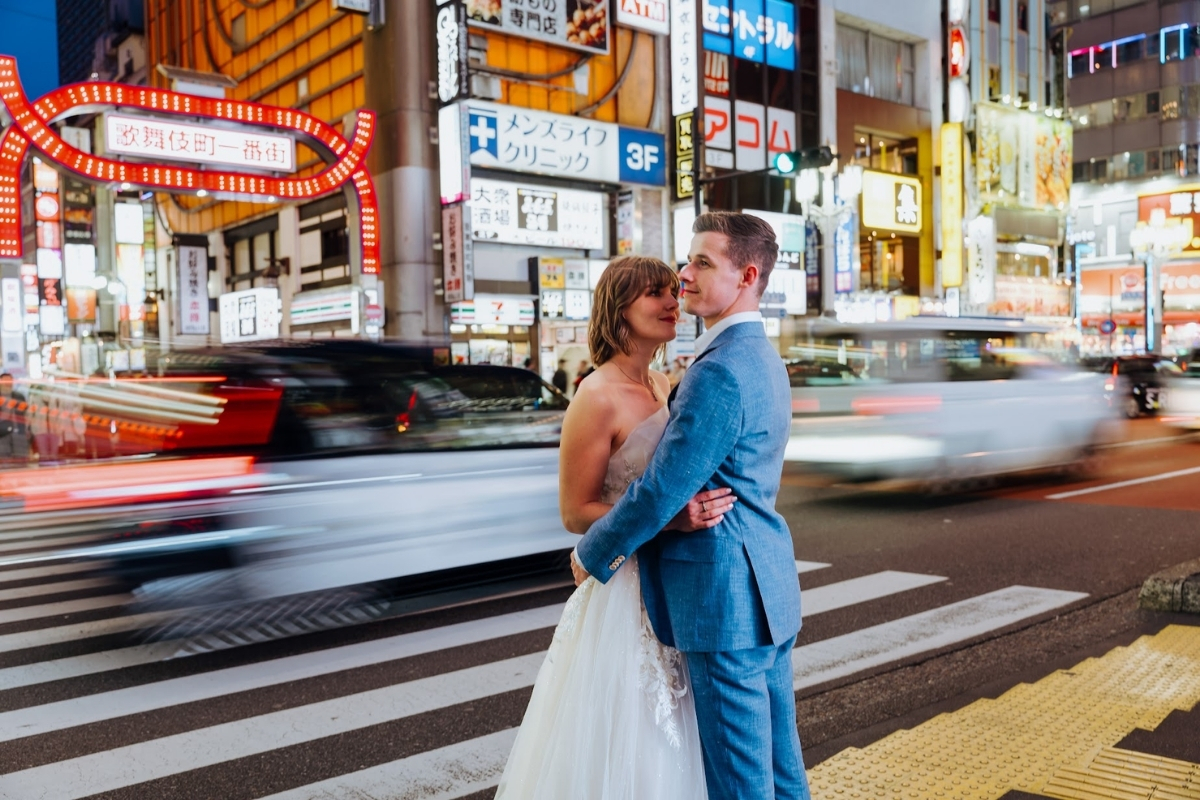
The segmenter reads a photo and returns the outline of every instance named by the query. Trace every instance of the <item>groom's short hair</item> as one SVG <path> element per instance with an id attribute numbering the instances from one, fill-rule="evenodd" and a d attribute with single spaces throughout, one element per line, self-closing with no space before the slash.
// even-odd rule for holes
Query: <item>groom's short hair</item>
<path id="1" fill-rule="evenodd" d="M 778 246 L 773 228 L 765 220 L 752 215 L 728 211 L 714 211 L 701 214 L 695 220 L 692 230 L 694 234 L 709 232 L 724 234 L 727 238 L 726 254 L 739 269 L 750 264 L 757 266 L 760 272 L 756 287 L 760 297 L 764 293 L 778 256 Z"/>

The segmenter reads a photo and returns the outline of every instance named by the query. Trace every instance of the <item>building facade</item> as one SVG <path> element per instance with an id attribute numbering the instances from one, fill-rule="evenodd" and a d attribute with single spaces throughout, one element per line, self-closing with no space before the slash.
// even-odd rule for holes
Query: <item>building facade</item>
<path id="1" fill-rule="evenodd" d="M 1084 350 L 1095 353 L 1128 353 L 1146 350 L 1147 257 L 1156 258 L 1150 296 L 1151 317 L 1158 309 L 1158 339 L 1149 348 L 1169 353 L 1185 352 L 1200 344 L 1200 241 L 1181 235 L 1156 256 L 1145 240 L 1154 225 L 1173 228 L 1194 225 L 1200 177 L 1200 3 L 1117 2 L 1099 4 L 1055 3 L 1055 19 L 1067 36 L 1070 116 L 1075 127 L 1074 184 L 1071 195 L 1071 241 L 1081 278 L 1078 296 Z"/>

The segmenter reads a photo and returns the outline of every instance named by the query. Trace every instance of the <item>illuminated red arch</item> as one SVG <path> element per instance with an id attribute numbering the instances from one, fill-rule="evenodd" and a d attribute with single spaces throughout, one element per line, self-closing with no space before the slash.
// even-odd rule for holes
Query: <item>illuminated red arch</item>
<path id="1" fill-rule="evenodd" d="M 30 104 L 20 84 L 15 58 L 0 55 L 0 101 L 14 121 L 0 138 L 0 256 L 22 257 L 20 166 L 30 144 L 53 162 L 87 179 L 165 190 L 245 196 L 249 201 L 309 200 L 331 193 L 351 181 L 359 200 L 363 274 L 379 273 L 379 226 L 377 197 L 364 161 L 374 136 L 375 116 L 372 111 L 358 110 L 352 141 L 347 141 L 335 128 L 304 112 L 249 102 L 200 97 L 153 88 L 103 82 L 76 84 L 54 90 Z M 280 178 L 228 171 L 201 170 L 167 164 L 122 162 L 85 153 L 67 144 L 49 125 L 56 119 L 74 113 L 86 113 L 121 106 L 172 115 L 210 118 L 298 132 L 326 148 L 336 159 L 318 174 L 305 178 Z"/>

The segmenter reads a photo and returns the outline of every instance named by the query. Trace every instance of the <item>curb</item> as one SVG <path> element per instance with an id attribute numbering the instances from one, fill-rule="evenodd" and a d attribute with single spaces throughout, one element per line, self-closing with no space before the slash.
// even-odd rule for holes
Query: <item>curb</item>
<path id="1" fill-rule="evenodd" d="M 1159 611 L 1194 613 L 1200 614 L 1200 558 L 1171 567 L 1155 574 L 1146 579 L 1139 593 L 1138 604 L 1140 608 Z"/>

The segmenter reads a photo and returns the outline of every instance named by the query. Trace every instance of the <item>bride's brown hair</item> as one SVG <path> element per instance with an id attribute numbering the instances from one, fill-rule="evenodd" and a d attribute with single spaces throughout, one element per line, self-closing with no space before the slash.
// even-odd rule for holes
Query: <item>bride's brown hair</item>
<path id="1" fill-rule="evenodd" d="M 647 290 L 669 290 L 675 297 L 679 296 L 680 282 L 675 270 L 659 259 L 645 256 L 623 256 L 612 260 L 599 279 L 595 290 L 588 339 L 592 363 L 599 366 L 611 359 L 618 352 L 629 354 L 633 348 L 630 327 L 622 313 Z"/>

